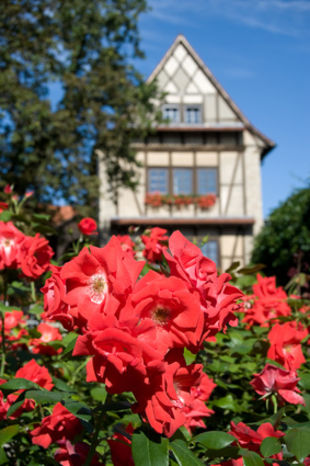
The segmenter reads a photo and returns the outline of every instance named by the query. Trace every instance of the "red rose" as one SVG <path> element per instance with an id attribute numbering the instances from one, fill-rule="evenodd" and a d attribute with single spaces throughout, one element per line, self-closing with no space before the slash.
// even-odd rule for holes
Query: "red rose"
<path id="1" fill-rule="evenodd" d="M 72 439 L 82 430 L 82 426 L 79 420 L 60 403 L 57 403 L 54 408 L 52 414 L 42 419 L 41 425 L 30 432 L 33 444 L 39 445 L 44 448 L 48 448 L 50 444 L 59 441 L 63 441 L 68 439 Z"/>
<path id="2" fill-rule="evenodd" d="M 130 423 L 126 428 L 126 434 L 129 434 L 128 437 L 118 431 L 113 435 L 112 439 L 108 440 L 108 442 L 111 452 L 112 461 L 114 466 L 134 466 L 134 462 L 132 457 L 131 440 L 127 438 L 134 433 L 134 429 Z"/>
<path id="3" fill-rule="evenodd" d="M 297 376 L 295 371 L 289 371 L 278 367 L 268 363 L 259 374 L 254 374 L 254 378 L 250 383 L 257 393 L 263 396 L 274 393 L 278 395 L 281 401 L 285 401 L 294 404 L 305 404 L 303 397 L 299 395 L 300 391 L 297 387 L 297 382 L 300 380 Z"/>
<path id="4" fill-rule="evenodd" d="M 88 235 L 97 234 L 96 230 L 97 228 L 97 224 L 95 220 L 89 217 L 85 217 L 87 218 L 84 218 L 79 222 L 78 227 L 82 234 L 88 236 Z"/>
<path id="5" fill-rule="evenodd" d="M 186 282 L 180 278 L 174 277 L 166 277 L 155 272 L 149 272 L 138 282 L 131 295 L 129 301 L 133 309 L 129 310 L 125 307 L 121 312 L 121 317 L 125 319 L 126 314 L 138 316 L 140 320 L 151 319 L 156 327 L 156 334 L 151 336 L 154 345 L 165 352 L 172 347 L 186 347 L 193 350 L 197 350 L 203 332 L 204 318 L 200 305 L 199 293 L 196 290 L 191 292 Z"/>
<path id="6" fill-rule="evenodd" d="M 283 365 L 287 370 L 298 370 L 301 365 L 306 361 L 302 352 L 301 342 L 308 334 L 307 330 L 301 325 L 294 321 L 290 321 L 283 324 L 275 324 L 269 333 L 268 338 L 270 342 L 270 347 L 267 354 L 267 357 Z"/>
<path id="7" fill-rule="evenodd" d="M 105 316 L 102 314 L 92 315 L 88 322 L 89 331 L 78 338 L 72 355 L 93 355 L 87 366 L 87 382 L 96 381 L 105 383 L 108 393 L 121 393 L 125 391 L 132 391 L 137 384 L 143 384 L 145 379 L 148 375 L 148 366 L 156 367 L 159 371 L 163 355 L 149 344 L 145 334 L 154 329 L 154 325 L 150 322 L 142 322 L 138 325 L 138 319 L 136 318 L 126 324 L 122 324 L 113 315 Z"/>
<path id="8" fill-rule="evenodd" d="M 91 246 L 88 250 L 85 246 L 78 256 L 64 265 L 61 270 L 60 277 L 66 288 L 66 293 L 64 297 L 64 301 L 70 308 L 70 313 L 74 318 L 76 323 L 80 328 L 86 325 L 92 313 L 104 312 L 109 313 L 116 312 L 115 310 L 121 302 L 125 302 L 135 283 L 144 265 L 144 262 L 136 262 L 127 252 L 123 250 L 119 240 L 114 236 L 104 248 L 99 248 Z"/>
<path id="9" fill-rule="evenodd" d="M 164 246 L 168 239 L 168 236 L 166 236 L 167 230 L 157 227 L 151 229 L 149 235 L 141 235 L 141 238 L 145 246 L 143 253 L 144 257 L 146 257 L 148 261 L 153 262 L 160 261 L 162 258 L 162 254 Z"/>
<path id="10" fill-rule="evenodd" d="M 87 458 L 90 449 L 89 445 L 83 442 L 79 442 L 73 445 L 69 440 L 57 441 L 60 447 L 55 453 L 55 460 L 63 466 L 80 466 L 84 464 Z M 102 465 L 103 463 L 99 461 L 99 457 L 96 453 L 92 458 L 90 466 Z"/>
<path id="11" fill-rule="evenodd" d="M 49 244 L 48 240 L 42 237 L 38 233 L 33 237 L 27 236 L 24 240 L 21 246 L 21 267 L 22 271 L 26 276 L 31 278 L 36 279 L 44 273 L 49 267 L 51 258 L 55 254 Z"/>
<path id="12" fill-rule="evenodd" d="M 276 318 L 280 316 L 288 316 L 291 314 L 291 310 L 286 301 L 287 299 L 287 295 L 281 287 L 276 288 L 276 281 L 275 277 L 261 277 L 258 273 L 257 278 L 257 283 L 253 287 L 254 294 L 250 297 L 248 296 L 245 298 L 247 302 L 251 299 L 253 300 L 253 304 L 249 306 L 245 306 L 245 310 L 246 312 L 243 321 L 247 323 L 249 328 L 254 324 L 258 324 L 262 326 L 269 326 L 272 324 L 276 323 Z"/>
<path id="13" fill-rule="evenodd" d="M 51 390 L 55 384 L 52 383 L 52 379 L 46 367 L 38 365 L 34 358 L 16 372 L 15 377 L 18 378 L 24 378 L 28 380 L 32 381 L 36 383 L 47 390 Z"/>
<path id="14" fill-rule="evenodd" d="M 51 265 L 49 269 L 53 272 L 51 277 L 47 279 L 43 288 L 41 288 L 41 291 L 44 295 L 44 313 L 40 314 L 42 319 L 51 320 L 57 320 L 61 322 L 65 329 L 69 331 L 73 330 L 73 317 L 69 313 L 69 306 L 64 301 L 66 290 L 65 282 L 61 279 L 60 275 L 61 267 Z"/>
<path id="15" fill-rule="evenodd" d="M 41 334 L 40 338 L 31 339 L 29 342 L 29 346 L 32 346 L 31 351 L 35 354 L 39 353 L 40 354 L 53 355 L 58 354 L 62 352 L 62 348 L 56 349 L 47 344 L 50 342 L 58 340 L 62 340 L 62 337 L 58 329 L 46 323 L 42 323 L 38 325 L 37 329 Z"/>
<path id="16" fill-rule="evenodd" d="M 23 378 L 31 381 L 48 390 L 52 389 L 54 385 L 51 377 L 46 367 L 38 365 L 36 361 L 33 359 L 25 364 L 22 368 L 18 369 L 15 375 L 15 378 Z M 26 399 L 22 405 L 18 410 L 13 413 L 12 418 L 17 418 L 24 411 L 30 411 L 34 409 L 35 405 L 35 401 L 31 399 Z M 19 395 L 24 391 L 19 389 L 17 392 L 8 395 L 7 400 L 10 405 L 14 404 Z"/>
<path id="17" fill-rule="evenodd" d="M 256 432 L 245 424 L 241 422 L 235 424 L 232 420 L 231 425 L 231 430 L 229 434 L 235 437 L 242 448 L 245 448 L 260 454 L 260 446 L 263 440 L 268 437 L 272 437 L 279 438 L 285 434 L 282 431 L 275 430 L 271 423 L 267 423 L 261 424 L 258 428 Z M 282 458 L 282 453 L 279 453 L 270 457 L 281 460 Z"/>
<path id="18" fill-rule="evenodd" d="M 0 220 L 0 270 L 6 268 L 10 268 L 17 269 L 20 265 L 21 258 L 20 253 L 21 244 L 26 236 L 14 226 L 12 222 L 5 223 Z"/>
<path id="19" fill-rule="evenodd" d="M 165 370 L 161 373 L 154 369 L 153 372 L 149 371 L 149 382 L 143 386 L 137 384 L 133 392 L 137 400 L 137 404 L 134 407 L 135 412 L 144 414 L 154 430 L 167 436 L 171 437 L 178 428 L 183 425 L 190 431 L 196 426 L 205 427 L 202 418 L 209 416 L 214 412 L 205 405 L 215 385 L 211 379 L 202 372 L 202 365 L 198 364 L 192 364 L 186 367 L 184 359 L 180 350 L 174 350 L 166 357 Z"/>
<path id="20" fill-rule="evenodd" d="M 4 188 L 4 190 L 3 190 L 5 194 L 11 194 L 13 191 L 11 185 L 7 184 Z"/>
<path id="21" fill-rule="evenodd" d="M 187 282 L 192 293 L 195 289 L 199 293 L 201 306 L 204 316 L 204 330 L 201 343 L 205 339 L 214 335 L 221 330 L 225 330 L 227 324 L 236 325 L 239 319 L 233 313 L 241 307 L 236 302 L 242 295 L 241 291 L 228 283 L 231 277 L 229 274 L 225 273 L 218 276 L 217 273 L 216 265 L 211 259 L 204 257 L 202 251 L 188 240 L 178 231 L 175 231 L 171 236 L 169 240 L 169 249 L 173 255 L 170 255 L 166 249 L 164 254 L 170 268 L 171 276 L 175 276 L 181 278 Z"/>
<path id="22" fill-rule="evenodd" d="M 0 213 L 1 213 L 5 210 L 7 210 L 9 206 L 8 203 L 4 202 L 0 202 Z"/>

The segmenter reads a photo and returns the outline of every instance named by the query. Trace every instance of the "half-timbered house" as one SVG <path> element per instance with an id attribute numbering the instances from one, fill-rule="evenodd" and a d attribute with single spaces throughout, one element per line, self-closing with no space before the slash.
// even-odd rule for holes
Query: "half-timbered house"
<path id="1" fill-rule="evenodd" d="M 135 142 L 137 156 L 144 166 L 140 170 L 140 185 L 136 192 L 124 188 L 119 192 L 117 207 L 112 203 L 106 193 L 104 162 L 99 166 L 101 182 L 100 217 L 101 227 L 111 228 L 112 232 L 124 233 L 130 225 L 145 227 L 159 226 L 165 228 L 170 232 L 177 229 L 201 246 L 204 253 L 224 269 L 234 261 L 240 261 L 243 265 L 249 261 L 254 235 L 260 230 L 262 223 L 261 161 L 274 146 L 273 142 L 254 127 L 244 115 L 183 36 L 179 35 L 150 76 L 147 81 L 157 80 L 158 86 L 165 94 L 165 102 L 162 108 L 165 123 L 157 127 L 155 132 L 145 140 Z"/>

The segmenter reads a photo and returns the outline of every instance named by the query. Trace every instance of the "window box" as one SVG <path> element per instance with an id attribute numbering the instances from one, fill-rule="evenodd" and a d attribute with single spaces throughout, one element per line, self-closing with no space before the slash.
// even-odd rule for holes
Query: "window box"
<path id="1" fill-rule="evenodd" d="M 198 195 L 164 195 L 158 192 L 156 193 L 147 193 L 145 199 L 145 204 L 150 206 L 154 208 L 158 207 L 165 206 L 165 205 L 178 207 L 180 208 L 184 206 L 195 205 L 195 204 L 201 209 L 206 210 L 210 208 L 215 204 L 216 200 L 216 195 L 212 194 L 208 194 L 200 196 Z"/>

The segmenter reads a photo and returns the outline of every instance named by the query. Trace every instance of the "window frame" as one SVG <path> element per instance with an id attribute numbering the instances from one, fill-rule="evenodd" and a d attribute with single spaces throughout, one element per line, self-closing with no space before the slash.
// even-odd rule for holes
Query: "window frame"
<path id="1" fill-rule="evenodd" d="M 176 103 L 177 104 L 167 104 L 169 103 L 165 104 L 162 107 L 163 118 L 166 120 L 168 120 L 168 124 L 172 124 L 174 123 L 179 124 L 181 121 L 181 111 L 180 104 Z M 177 119 L 172 119 L 174 120 L 169 119 L 169 117 L 165 117 L 165 111 L 169 109 L 176 109 L 177 111 Z"/>
<path id="2" fill-rule="evenodd" d="M 162 193 L 160 194 L 167 195 L 181 195 L 183 194 L 175 194 L 173 190 L 173 169 L 186 169 L 192 171 L 192 184 L 193 192 L 188 195 L 203 196 L 210 194 L 215 194 L 216 197 L 219 197 L 219 167 L 203 167 L 175 166 L 171 165 L 167 166 L 168 165 L 155 166 L 151 165 L 146 167 L 146 192 L 151 194 L 159 191 L 150 191 L 150 170 L 155 169 L 162 169 L 167 170 L 168 174 L 167 189 L 167 194 Z M 216 170 L 216 193 L 211 192 L 207 192 L 204 194 L 198 194 L 198 173 L 199 169 L 207 169 Z M 189 194 L 184 194 L 185 195 Z"/>
<path id="3" fill-rule="evenodd" d="M 200 104 L 185 104 L 183 110 L 183 120 L 185 124 L 190 125 L 198 125 L 203 123 L 202 118 L 202 105 Z M 197 113 L 199 117 L 198 120 L 200 121 L 191 122 L 193 121 L 187 121 L 187 112 L 191 109 L 197 109 L 198 111 Z"/>
<path id="4" fill-rule="evenodd" d="M 218 198 L 219 194 L 219 168 L 217 167 L 197 167 L 196 165 L 195 170 L 195 191 L 197 195 L 202 196 L 209 194 L 215 194 Z M 198 174 L 199 170 L 211 170 L 216 172 L 215 175 L 216 188 L 215 192 L 209 191 L 203 194 L 200 194 L 198 191 L 199 184 L 198 179 Z"/>
<path id="5" fill-rule="evenodd" d="M 147 180 L 146 178 L 147 184 L 147 193 L 152 193 L 150 194 L 159 193 L 163 195 L 169 195 L 170 193 L 170 176 L 171 178 L 170 171 L 170 167 L 164 166 L 150 166 L 152 167 L 147 167 Z M 163 193 L 159 191 L 150 191 L 150 170 L 163 170 L 167 171 L 167 192 L 165 193 Z"/>

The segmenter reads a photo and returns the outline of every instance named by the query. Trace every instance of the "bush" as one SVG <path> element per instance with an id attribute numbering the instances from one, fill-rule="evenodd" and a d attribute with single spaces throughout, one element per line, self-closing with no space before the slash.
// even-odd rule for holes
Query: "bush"
<path id="1" fill-rule="evenodd" d="M 282 288 L 276 286 L 275 277 L 251 277 L 254 283 L 246 296 L 236 286 L 241 273 L 251 274 L 255 269 L 232 267 L 232 274 L 218 274 L 214 263 L 177 231 L 169 237 L 164 229 L 153 228 L 134 240 L 128 236 L 113 237 L 103 249 L 91 245 L 96 224 L 90 219 L 80 223 L 81 236 L 64 264 L 51 263 L 52 252 L 47 240 L 35 232 L 41 219 L 37 216 L 28 225 L 21 209 L 26 199 L 19 200 L 11 193 L 0 219 L 1 331 L 0 406 L 0 464 L 21 465 L 57 464 L 69 466 L 102 464 L 147 466 L 160 465 L 182 466 L 210 464 L 257 466 L 272 464 L 310 464 L 310 366 L 306 360 L 310 323 L 310 302 L 297 296 L 288 296 Z M 10 221 L 18 218 L 18 228 Z"/>
<path id="2" fill-rule="evenodd" d="M 267 220 L 265 225 L 260 233 L 256 238 L 252 255 L 252 263 L 264 263 L 266 267 L 265 271 L 267 275 L 276 275 L 279 284 L 285 285 L 294 274 L 308 271 L 310 262 L 310 188 L 305 188 L 296 192 L 271 213 Z"/>

